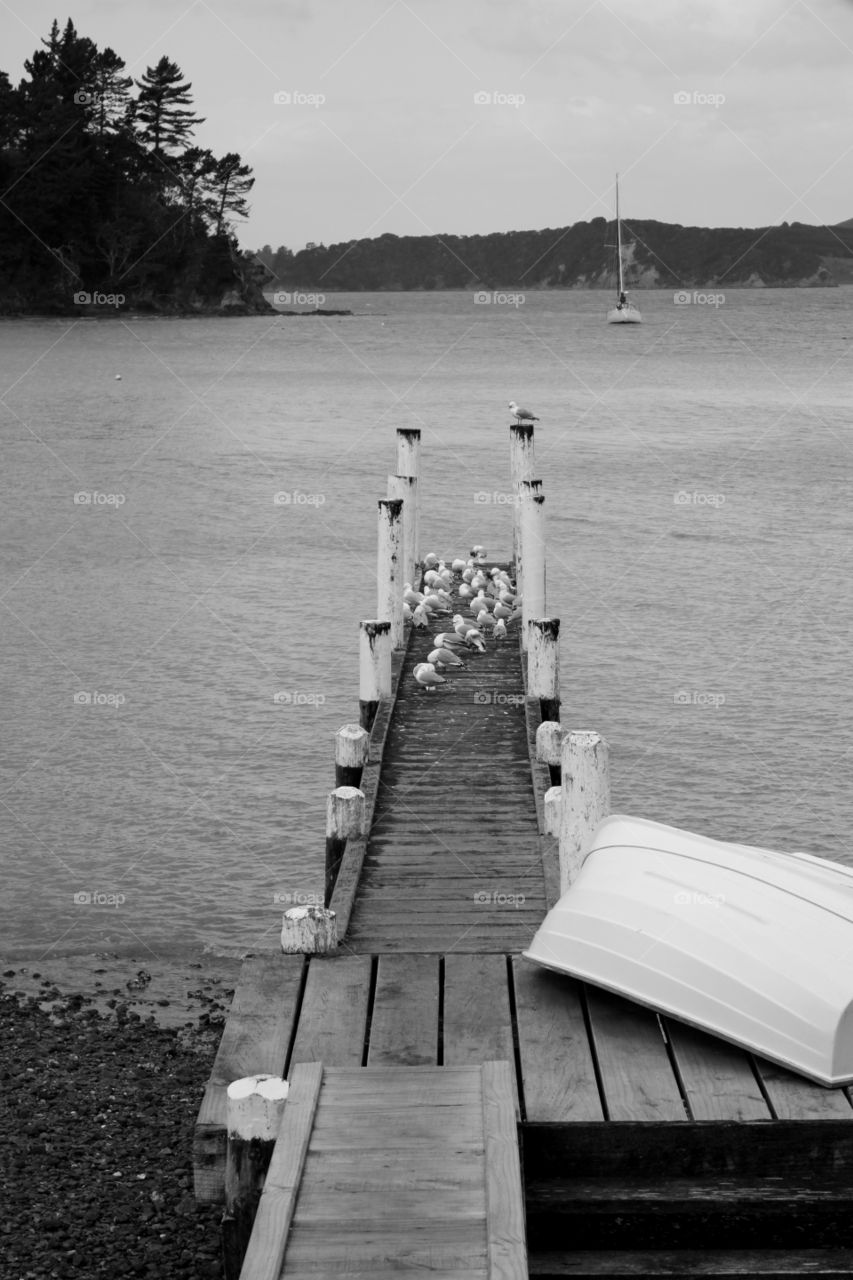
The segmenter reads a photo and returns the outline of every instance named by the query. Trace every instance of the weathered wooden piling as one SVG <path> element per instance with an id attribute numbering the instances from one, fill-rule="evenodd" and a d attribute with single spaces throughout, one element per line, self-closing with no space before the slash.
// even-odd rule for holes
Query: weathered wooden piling
<path id="1" fill-rule="evenodd" d="M 281 949 L 284 954 L 295 955 L 325 954 L 336 950 L 338 944 L 337 921 L 337 913 L 327 907 L 303 906 L 290 909 L 283 914 L 281 937 Z"/>
<path id="2" fill-rule="evenodd" d="M 556 618 L 539 618 L 531 620 L 528 630 L 527 693 L 529 697 L 539 698 L 543 721 L 558 721 L 560 716 L 559 667 L 559 640 L 560 620 Z"/>
<path id="3" fill-rule="evenodd" d="M 403 502 L 398 499 L 379 499 L 378 506 L 377 606 L 378 617 L 391 622 L 391 647 L 395 650 L 402 648 L 404 639 L 401 562 L 402 520 Z"/>
<path id="4" fill-rule="evenodd" d="M 562 748 L 562 787 L 559 850 L 561 893 L 565 893 L 576 877 L 590 846 L 593 833 L 599 822 L 611 812 L 609 754 L 606 741 L 595 731 L 571 731 L 564 736 Z"/>
<path id="5" fill-rule="evenodd" d="M 522 631 L 522 646 L 527 651 L 530 641 L 530 622 L 544 616 L 546 611 L 545 596 L 545 539 L 544 496 L 533 487 L 542 483 L 537 481 L 521 483 L 521 559 L 523 568 Z"/>
<path id="6" fill-rule="evenodd" d="M 413 532 L 411 548 L 412 562 L 416 566 L 419 562 L 420 487 L 420 456 L 421 430 L 416 428 L 397 428 L 397 476 L 408 477 L 415 481 L 412 491 L 413 503 Z"/>
<path id="7" fill-rule="evenodd" d="M 554 837 L 559 837 L 561 824 L 562 800 L 562 786 L 551 786 L 544 794 L 544 803 L 545 833 Z"/>
<path id="8" fill-rule="evenodd" d="M 416 564 L 415 548 L 417 540 L 416 528 L 417 518 L 417 477 L 401 475 L 388 475 L 387 498 L 393 500 L 403 501 L 400 561 L 400 577 L 403 582 L 414 583 Z"/>
<path id="9" fill-rule="evenodd" d="M 359 697 L 360 723 L 368 732 L 371 728 L 381 700 L 391 697 L 392 683 L 391 637 L 391 622 L 383 620 L 364 620 L 360 624 Z"/>
<path id="10" fill-rule="evenodd" d="M 511 488 L 513 499 L 513 557 L 516 567 L 516 583 L 519 593 L 522 589 L 521 581 L 518 576 L 520 556 L 520 486 L 523 481 L 532 481 L 535 475 L 534 444 L 534 429 L 532 423 L 519 423 L 510 425 L 510 464 Z"/>
<path id="11" fill-rule="evenodd" d="M 370 741 L 368 732 L 360 724 L 350 723 L 343 726 L 335 736 L 335 787 L 359 787 L 364 767 L 368 758 Z"/>
<path id="12" fill-rule="evenodd" d="M 325 906 L 329 905 L 347 840 L 364 835 L 365 813 L 365 797 L 363 791 L 351 786 L 341 786 L 330 792 L 327 801 L 325 881 Z"/>
<path id="13" fill-rule="evenodd" d="M 227 1090 L 227 1139 L 225 1177 L 225 1214 L 222 1224 L 223 1258 L 225 1280 L 239 1280 L 243 1262 L 289 1091 L 288 1083 L 280 1077 L 271 1075 L 256 1075 L 232 1081 Z"/>

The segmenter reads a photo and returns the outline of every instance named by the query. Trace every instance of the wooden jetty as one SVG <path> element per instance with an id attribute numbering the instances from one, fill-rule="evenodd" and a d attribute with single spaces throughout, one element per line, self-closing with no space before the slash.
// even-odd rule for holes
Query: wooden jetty
<path id="1" fill-rule="evenodd" d="M 447 1277 L 742 1276 L 853 1276 L 853 1107 L 848 1089 L 825 1089 L 731 1045 L 591 986 L 531 965 L 519 955 L 583 858 L 585 840 L 609 805 L 606 744 L 595 734 L 560 725 L 556 620 L 545 617 L 541 486 L 533 477 L 532 426 L 511 428 L 514 564 L 536 608 L 500 642 L 490 641 L 433 694 L 417 685 L 410 674 L 450 619 L 422 631 L 406 622 L 396 651 L 391 617 L 361 623 L 360 723 L 340 731 L 336 789 L 329 802 L 326 910 L 285 913 L 281 951 L 247 958 L 199 1114 L 194 1151 L 196 1197 L 221 1202 L 239 1141 L 227 1094 L 232 1082 L 266 1074 L 290 1082 L 281 1117 L 268 1118 L 254 1227 L 245 1252 L 226 1253 L 227 1280 L 293 1280 L 421 1274 Z M 417 432 L 403 432 L 398 459 L 409 496 L 380 504 L 380 536 L 399 537 L 405 503 L 418 504 Z M 227 1243 L 238 1211 L 229 1190 L 223 1227 Z M 387 613 L 402 591 L 379 584 Z M 385 566 L 407 559 L 398 541 Z M 452 608 L 464 611 L 456 582 Z"/>

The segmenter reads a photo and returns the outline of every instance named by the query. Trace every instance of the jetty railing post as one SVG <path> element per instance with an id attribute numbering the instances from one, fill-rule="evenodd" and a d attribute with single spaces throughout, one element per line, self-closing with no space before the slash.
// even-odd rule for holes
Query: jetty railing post
<path id="1" fill-rule="evenodd" d="M 531 620 L 528 635 L 529 644 L 527 662 L 527 696 L 539 699 L 543 721 L 558 721 L 560 717 L 559 666 L 559 640 L 560 620 L 556 618 L 540 618 Z"/>
<path id="2" fill-rule="evenodd" d="M 561 814 L 559 842 L 561 893 L 565 893 L 575 879 L 590 848 L 593 834 L 598 824 L 611 810 L 608 743 L 595 731 L 570 731 L 564 736 L 562 748 Z"/>
<path id="3" fill-rule="evenodd" d="M 401 551 L 402 517 L 403 502 L 398 499 L 379 499 L 378 506 L 377 611 L 379 617 L 391 622 L 391 647 L 395 650 L 402 648 L 404 639 L 403 613 L 402 608 Z"/>
<path id="4" fill-rule="evenodd" d="M 397 428 L 397 475 L 414 479 L 413 494 L 413 532 L 411 550 L 413 563 L 416 567 L 419 562 L 420 495 L 419 491 L 421 430 L 416 428 Z"/>
<path id="5" fill-rule="evenodd" d="M 520 570 L 520 486 L 522 481 L 534 480 L 535 470 L 533 434 L 534 430 L 532 423 L 510 425 L 510 463 L 511 489 L 513 497 L 513 558 L 515 567 L 516 585 L 519 593 L 522 589 Z"/>
<path id="6" fill-rule="evenodd" d="M 225 1280 L 239 1280 L 244 1258 L 289 1091 L 288 1083 L 279 1076 L 257 1075 L 233 1081 L 227 1088 L 227 1138 L 225 1180 L 225 1214 L 222 1221 L 223 1267 Z"/>
<path id="7" fill-rule="evenodd" d="M 402 528 L 400 562 L 400 576 L 403 582 L 414 583 L 416 563 L 415 549 L 417 538 L 416 534 L 417 512 L 417 478 L 413 476 L 397 475 L 389 475 L 387 497 L 393 500 L 403 500 L 402 517 Z"/>
<path id="8" fill-rule="evenodd" d="M 367 732 L 371 729 L 381 700 L 390 698 L 392 689 L 391 622 L 383 620 L 363 620 L 360 624 L 359 693 L 360 724 Z"/>
<path id="9" fill-rule="evenodd" d="M 365 794 L 357 788 L 350 786 L 341 786 L 330 792 L 327 801 L 325 873 L 325 907 L 329 905 L 347 840 L 364 835 L 365 819 Z"/>
<path id="10" fill-rule="evenodd" d="M 325 907 L 311 906 L 301 906 L 288 909 L 282 916 L 281 949 L 284 954 L 323 954 L 336 951 L 338 943 L 336 912 Z"/>
<path id="11" fill-rule="evenodd" d="M 532 487 L 542 482 L 521 482 L 521 552 L 523 577 L 522 620 L 522 647 L 527 650 L 530 644 L 530 622 L 545 615 L 545 541 L 544 496 Z"/>
<path id="12" fill-rule="evenodd" d="M 367 761 L 369 752 L 369 733 L 359 724 L 350 723 L 343 726 L 335 735 L 335 788 L 344 786 L 359 787 L 364 766 Z"/>

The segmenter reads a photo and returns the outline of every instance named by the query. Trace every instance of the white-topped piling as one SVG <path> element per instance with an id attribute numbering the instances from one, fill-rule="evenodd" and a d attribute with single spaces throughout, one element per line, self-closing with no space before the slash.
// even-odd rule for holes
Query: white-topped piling
<path id="1" fill-rule="evenodd" d="M 577 730 L 566 733 L 562 743 L 561 817 L 559 837 L 559 850 L 561 893 L 565 893 L 575 879 L 590 848 L 594 832 L 598 823 L 611 812 L 609 753 L 606 741 L 597 732 Z"/>
<path id="2" fill-rule="evenodd" d="M 420 499 L 419 492 L 421 431 L 417 428 L 397 428 L 397 475 L 415 479 L 413 490 L 413 529 L 411 554 L 415 567 L 419 562 L 419 545 Z M 408 577 L 404 580 L 413 580 Z"/>
<path id="3" fill-rule="evenodd" d="M 336 950 L 338 942 L 336 912 L 327 907 L 309 906 L 301 906 L 288 909 L 282 916 L 281 949 L 284 954 L 325 954 Z"/>
<path id="4" fill-rule="evenodd" d="M 325 906 L 329 905 L 347 840 L 364 835 L 366 803 L 364 794 L 360 789 L 350 786 L 341 786 L 329 793 L 327 800 L 326 839 L 326 877 Z"/>
<path id="5" fill-rule="evenodd" d="M 367 761 L 369 752 L 369 734 L 360 724 L 350 723 L 339 729 L 335 737 L 335 788 L 345 786 L 356 787 L 360 785 L 363 768 Z"/>
<path id="6" fill-rule="evenodd" d="M 559 666 L 559 642 L 560 620 L 556 618 L 539 618 L 531 619 L 528 629 L 527 672 L 527 696 L 539 699 L 543 719 L 547 721 L 559 720 L 560 713 Z"/>
<path id="7" fill-rule="evenodd" d="M 372 726 L 381 700 L 391 698 L 392 685 L 391 622 L 379 619 L 364 620 L 360 623 L 359 688 L 360 723 L 368 732 Z"/>
<path id="8" fill-rule="evenodd" d="M 533 487 L 542 483 L 537 481 L 522 481 L 521 486 L 521 558 L 523 578 L 522 617 L 522 646 L 527 651 L 530 641 L 530 622 L 544 616 L 546 611 L 545 596 L 545 529 L 544 496 Z"/>
<path id="9" fill-rule="evenodd" d="M 403 614 L 402 608 L 403 582 L 401 574 L 402 501 L 398 499 L 379 499 L 378 504 L 377 604 L 378 617 L 391 622 L 391 647 L 395 650 L 402 648 L 404 637 Z"/>
<path id="10" fill-rule="evenodd" d="M 233 1081 L 226 1091 L 226 1115 L 225 1216 L 222 1223 L 223 1267 L 226 1280 L 238 1280 L 290 1088 L 287 1081 L 278 1076 L 255 1075 Z"/>
<path id="11" fill-rule="evenodd" d="M 510 464 L 511 490 L 513 498 L 513 555 L 518 591 L 523 590 L 519 576 L 520 512 L 520 482 L 533 480 L 535 475 L 534 440 L 534 429 L 532 423 L 517 423 L 510 426 Z"/>
<path id="12" fill-rule="evenodd" d="M 413 583 L 416 569 L 417 519 L 417 476 L 389 475 L 387 495 L 389 499 L 403 501 L 400 559 L 400 577 L 403 582 Z"/>

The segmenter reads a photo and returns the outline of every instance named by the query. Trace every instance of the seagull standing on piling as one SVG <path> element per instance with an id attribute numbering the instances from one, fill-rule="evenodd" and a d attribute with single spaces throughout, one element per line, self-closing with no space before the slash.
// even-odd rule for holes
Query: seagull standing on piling
<path id="1" fill-rule="evenodd" d="M 515 416 L 517 425 L 524 421 L 539 421 L 539 418 L 526 408 L 520 408 L 514 400 L 510 400 L 508 407 Z"/>

